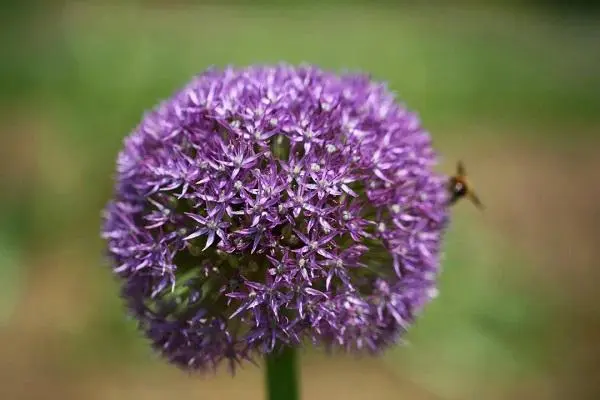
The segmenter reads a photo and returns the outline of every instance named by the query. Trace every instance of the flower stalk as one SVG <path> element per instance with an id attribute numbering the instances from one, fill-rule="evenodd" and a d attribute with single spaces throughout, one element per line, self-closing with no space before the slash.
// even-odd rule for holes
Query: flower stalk
<path id="1" fill-rule="evenodd" d="M 297 359 L 297 350 L 293 347 L 284 347 L 278 352 L 274 352 L 265 356 L 266 369 L 265 373 L 267 397 L 268 400 L 297 400 L 300 398 L 299 391 L 299 385 Z"/>

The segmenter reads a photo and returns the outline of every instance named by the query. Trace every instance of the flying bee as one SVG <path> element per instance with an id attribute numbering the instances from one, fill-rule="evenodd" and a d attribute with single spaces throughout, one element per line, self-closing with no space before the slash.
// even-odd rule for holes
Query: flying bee
<path id="1" fill-rule="evenodd" d="M 457 164 L 456 175 L 450 177 L 448 183 L 448 188 L 450 196 L 449 205 L 454 205 L 460 198 L 467 197 L 478 208 L 481 210 L 485 209 L 483 205 L 470 184 L 467 179 L 466 169 L 461 160 Z"/>

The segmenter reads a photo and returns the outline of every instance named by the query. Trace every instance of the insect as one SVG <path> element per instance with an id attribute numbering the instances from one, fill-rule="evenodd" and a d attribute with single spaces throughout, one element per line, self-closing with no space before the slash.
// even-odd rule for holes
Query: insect
<path id="1" fill-rule="evenodd" d="M 449 177 L 448 188 L 450 196 L 449 205 L 453 205 L 460 199 L 466 197 L 478 208 L 481 210 L 485 209 L 483 205 L 470 184 L 467 179 L 466 169 L 461 160 L 457 164 L 456 175 Z"/>

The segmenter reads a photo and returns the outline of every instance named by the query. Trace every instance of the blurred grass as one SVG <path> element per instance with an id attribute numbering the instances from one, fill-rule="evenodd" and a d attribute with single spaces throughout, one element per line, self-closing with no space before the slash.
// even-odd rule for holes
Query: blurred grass
<path id="1" fill-rule="evenodd" d="M 0 292 L 2 296 L 0 300 L 0 327 L 5 326 L 10 319 L 16 302 L 19 297 L 21 286 L 22 288 L 21 270 L 22 266 L 18 257 L 15 244 L 7 234 L 6 232 L 0 231 Z"/>
<path id="2" fill-rule="evenodd" d="M 76 106 L 79 124 L 98 129 L 121 123 L 128 127 L 139 119 L 139 108 L 148 108 L 209 65 L 245 64 L 286 60 L 293 63 L 314 62 L 326 68 L 369 71 L 378 79 L 386 80 L 412 108 L 417 109 L 430 126 L 492 119 L 499 123 L 531 121 L 581 125 L 597 119 L 600 55 L 592 50 L 599 34 L 594 22 L 572 24 L 569 19 L 528 12 L 507 14 L 447 7 L 432 8 L 307 7 L 297 9 L 270 7 L 170 7 L 142 8 L 132 5 L 70 6 L 58 16 L 57 24 L 42 32 L 30 65 L 43 60 L 44 68 L 19 72 L 33 75 L 30 79 L 42 102 L 52 99 L 69 108 Z M 72 132 L 83 139 L 82 126 L 75 126 Z"/>
<path id="3" fill-rule="evenodd" d="M 446 252 L 439 286 L 440 296 L 428 306 L 413 330 L 408 335 L 409 346 L 394 349 L 390 362 L 409 366 L 412 375 L 425 386 L 445 396 L 462 398 L 475 388 L 483 389 L 486 385 L 499 385 L 543 375 L 550 372 L 555 362 L 555 354 L 547 352 L 550 347 L 559 352 L 555 337 L 546 332 L 552 321 L 552 306 L 557 302 L 546 288 L 530 286 L 535 272 L 526 267 L 526 261 L 514 251 L 507 239 L 490 232 L 485 232 L 477 222 L 462 215 L 455 220 L 446 237 Z M 524 291 L 523 282 L 529 282 Z"/>
<path id="4" fill-rule="evenodd" d="M 14 291 L 3 291 L 0 300 L 0 318 L 18 301 L 22 256 L 53 252 L 56 247 L 75 247 L 82 256 L 74 258 L 66 270 L 86 269 L 83 287 L 94 310 L 81 329 L 64 333 L 65 362 L 75 369 L 124 362 L 145 364 L 153 359 L 132 325 L 124 319 L 114 282 L 101 264 L 102 243 L 98 237 L 101 210 L 111 193 L 115 158 L 124 136 L 138 123 L 142 113 L 209 65 L 265 63 L 282 61 L 316 63 L 325 68 L 368 71 L 377 79 L 385 80 L 412 109 L 418 110 L 443 155 L 447 143 L 464 143 L 464 153 L 478 150 L 470 145 L 496 133 L 527 132 L 527 138 L 514 136 L 515 144 L 524 139 L 556 142 L 561 147 L 581 138 L 598 137 L 600 97 L 600 53 L 595 51 L 600 34 L 596 21 L 574 20 L 555 14 L 485 8 L 353 6 L 334 5 L 291 7 L 168 6 L 74 4 L 37 13 L 21 25 L 11 25 L 12 34 L 22 38 L 20 43 L 2 38 L 12 56 L 2 63 L 0 100 L 6 121 L 35 121 L 9 133 L 25 135 L 25 150 L 35 165 L 33 174 L 2 181 L 0 232 L 0 282 Z M 448 236 L 446 265 L 441 280 L 441 297 L 427 309 L 409 339 L 415 345 L 394 351 L 387 357 L 394 369 L 407 370 L 440 393 L 465 398 L 465 382 L 474 387 L 543 373 L 555 363 L 556 337 L 552 334 L 554 294 L 532 284 L 524 273 L 532 269 L 507 238 L 499 238 L 460 212 Z M 467 136 L 478 127 L 484 127 L 477 138 Z"/>
<path id="5" fill-rule="evenodd" d="M 245 64 L 285 60 L 293 63 L 314 62 L 326 68 L 369 71 L 375 78 L 386 80 L 412 108 L 416 108 L 431 125 L 465 120 L 496 119 L 502 123 L 529 120 L 544 122 L 561 120 L 573 123 L 596 121 L 600 80 L 596 68 L 600 63 L 598 52 L 590 51 L 599 33 L 595 26 L 574 26 L 557 18 L 532 15 L 509 15 L 499 21 L 497 15 L 484 12 L 458 12 L 450 8 L 433 9 L 337 8 L 325 7 L 284 11 L 273 9 L 204 7 L 179 9 L 166 7 L 150 10 L 122 7 L 78 7 L 63 15 L 65 56 L 53 79 L 42 79 L 48 83 L 47 91 L 89 112 L 98 119 L 97 107 L 105 107 L 109 110 L 130 110 L 143 99 L 149 108 L 155 99 L 165 96 L 208 65 Z M 44 68 L 45 74 L 52 74 L 52 69 Z M 134 121 L 140 116 L 136 114 L 128 117 Z"/>

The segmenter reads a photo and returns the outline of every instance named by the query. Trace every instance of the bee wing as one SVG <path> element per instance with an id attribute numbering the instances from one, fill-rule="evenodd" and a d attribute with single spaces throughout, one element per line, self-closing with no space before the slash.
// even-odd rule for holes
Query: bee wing
<path id="1" fill-rule="evenodd" d="M 484 210 L 485 208 L 484 206 L 477 195 L 473 191 L 469 191 L 468 196 L 471 201 L 475 206 L 481 210 Z"/>
<path id="2" fill-rule="evenodd" d="M 466 168 L 461 160 L 460 159 L 457 163 L 457 175 L 462 177 L 466 176 Z"/>

